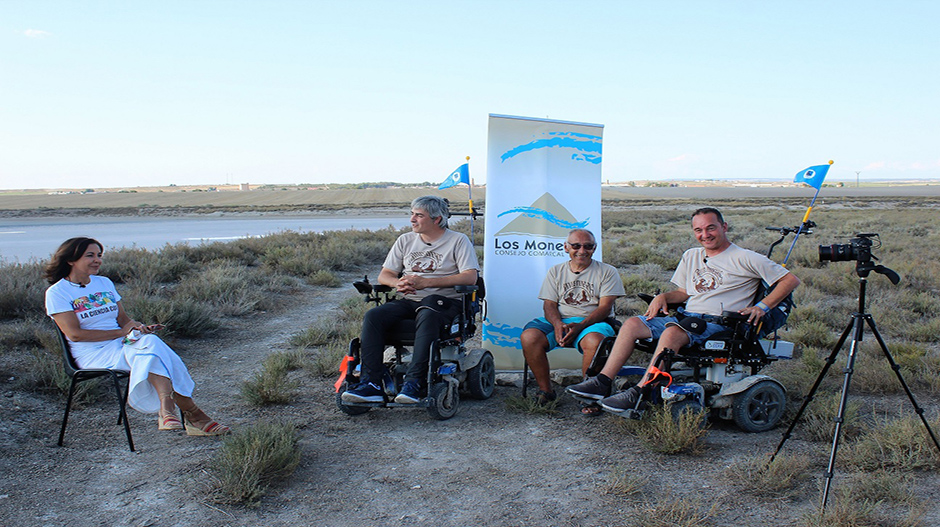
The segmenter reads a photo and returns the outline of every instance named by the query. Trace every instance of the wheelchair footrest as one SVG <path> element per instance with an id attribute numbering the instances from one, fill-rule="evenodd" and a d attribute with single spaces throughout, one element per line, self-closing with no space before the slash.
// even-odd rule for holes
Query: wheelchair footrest
<path id="1" fill-rule="evenodd" d="M 629 376 L 633 375 L 640 376 L 644 375 L 646 371 L 646 368 L 637 366 L 622 366 L 617 376 Z"/>

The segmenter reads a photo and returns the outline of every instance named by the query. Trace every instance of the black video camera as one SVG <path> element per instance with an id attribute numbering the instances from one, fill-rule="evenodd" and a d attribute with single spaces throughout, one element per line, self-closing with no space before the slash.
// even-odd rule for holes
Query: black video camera
<path id="1" fill-rule="evenodd" d="M 858 233 L 855 238 L 851 239 L 849 244 L 834 244 L 826 246 L 821 244 L 818 248 L 819 259 L 821 262 L 828 261 L 847 261 L 870 262 L 872 258 L 871 251 L 873 244 L 872 238 L 878 239 L 880 247 L 879 233 Z"/>

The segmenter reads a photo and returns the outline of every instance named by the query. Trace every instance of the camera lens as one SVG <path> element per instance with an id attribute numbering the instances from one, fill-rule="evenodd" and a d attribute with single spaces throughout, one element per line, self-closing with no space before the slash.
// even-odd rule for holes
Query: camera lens
<path id="1" fill-rule="evenodd" d="M 855 259 L 855 253 L 851 244 L 833 244 L 829 246 L 820 245 L 818 248 L 819 258 L 820 261 L 831 261 L 835 262 L 840 261 L 850 261 Z"/>

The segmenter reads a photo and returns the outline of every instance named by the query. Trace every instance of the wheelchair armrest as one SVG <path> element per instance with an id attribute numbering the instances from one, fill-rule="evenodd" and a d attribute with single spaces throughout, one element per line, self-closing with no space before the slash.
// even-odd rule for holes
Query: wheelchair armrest
<path id="1" fill-rule="evenodd" d="M 374 291 L 377 293 L 386 293 L 391 291 L 393 287 L 386 285 L 382 284 L 378 284 L 374 286 Z"/>
<path id="2" fill-rule="evenodd" d="M 645 293 L 638 293 L 637 297 L 649 304 L 653 301 L 654 295 L 650 295 Z M 676 310 L 680 307 L 684 307 L 686 303 L 682 302 L 683 303 L 668 303 L 666 308 L 670 311 Z M 662 316 L 660 313 L 656 316 Z"/>
<path id="3" fill-rule="evenodd" d="M 478 285 L 458 285 L 454 287 L 455 291 L 461 294 L 465 294 L 474 292 L 478 290 Z"/>
<path id="4" fill-rule="evenodd" d="M 748 320 L 748 316 L 739 313 L 734 311 L 723 311 L 721 317 L 725 320 L 730 322 L 733 321 L 744 321 Z"/>

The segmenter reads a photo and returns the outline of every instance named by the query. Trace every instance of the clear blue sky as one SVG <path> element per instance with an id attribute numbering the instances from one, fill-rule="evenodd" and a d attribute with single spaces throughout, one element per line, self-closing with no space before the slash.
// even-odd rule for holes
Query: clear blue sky
<path id="1" fill-rule="evenodd" d="M 789 178 L 807 166 L 836 160 L 827 180 L 865 178 L 940 178 L 940 1 L 871 2 L 557 1 L 163 1 L 159 2 L 2 0 L 0 4 L 0 188 L 95 187 L 220 183 L 310 183 L 380 181 L 441 181 L 469 155 L 473 179 L 485 183 L 487 118 L 490 113 L 604 124 L 603 178 L 610 181 L 680 178 Z"/>

